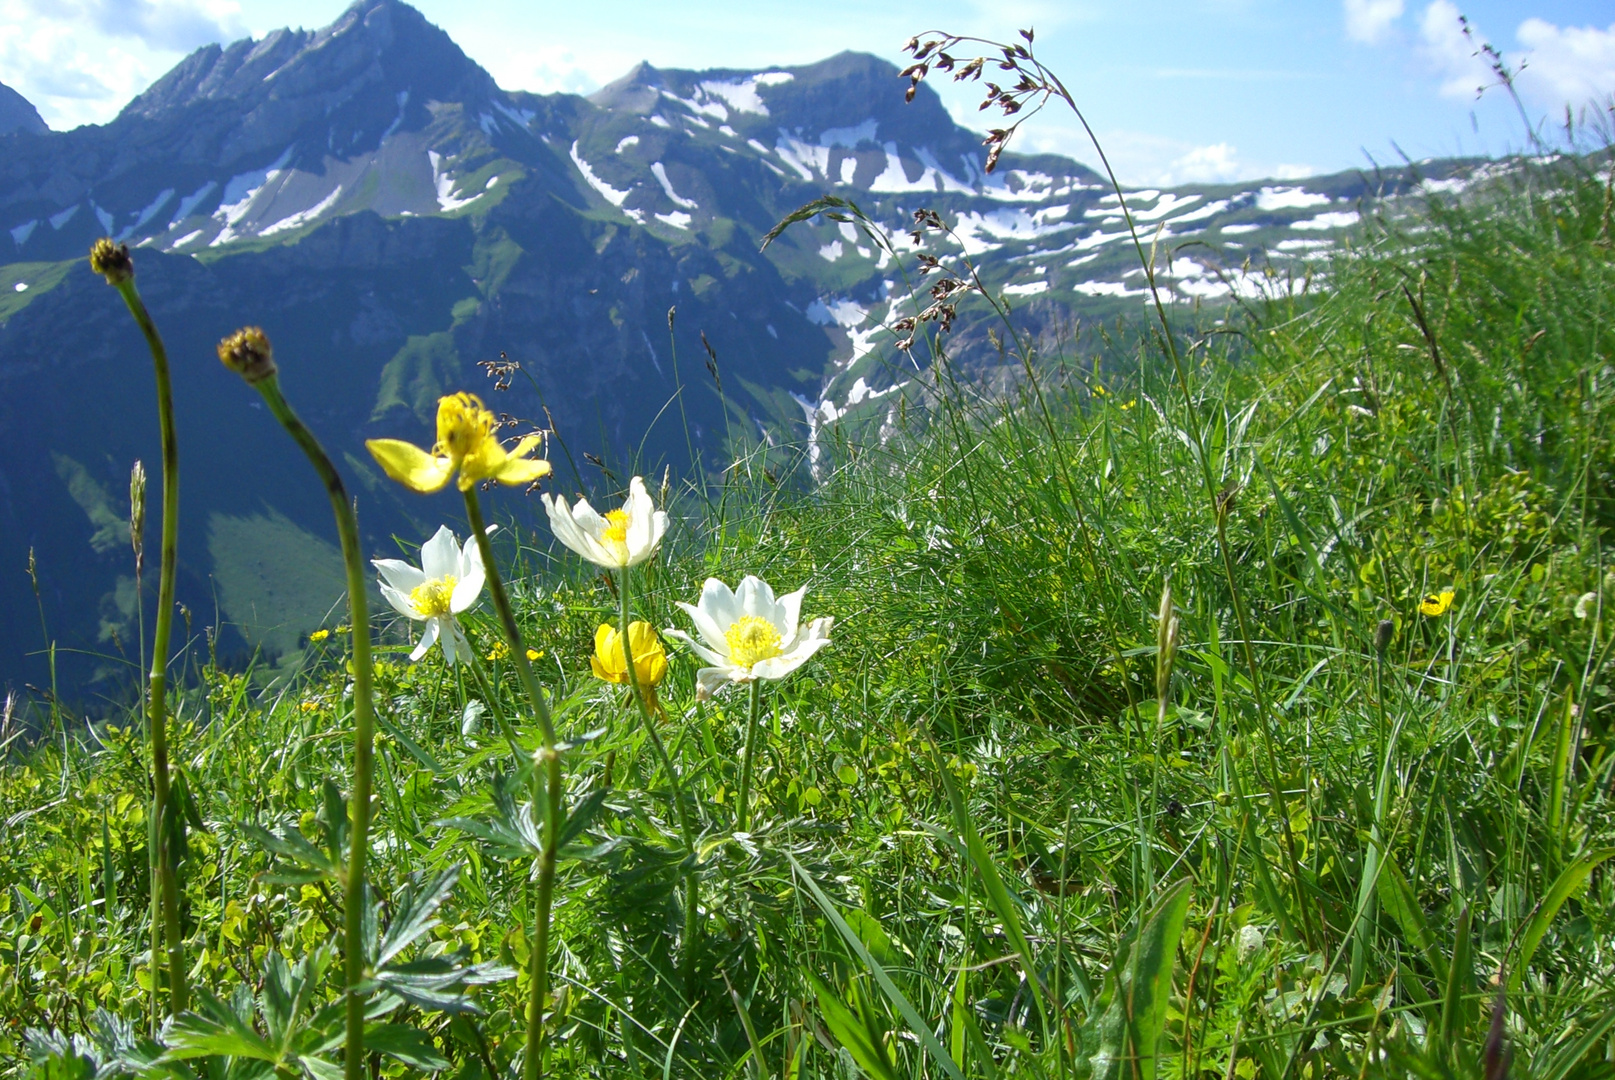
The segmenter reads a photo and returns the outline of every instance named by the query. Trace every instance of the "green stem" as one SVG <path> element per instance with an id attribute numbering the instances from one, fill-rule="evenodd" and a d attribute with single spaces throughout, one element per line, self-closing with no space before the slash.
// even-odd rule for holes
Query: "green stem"
<path id="1" fill-rule="evenodd" d="M 500 620 L 519 679 L 531 701 L 541 729 L 543 747 L 539 755 L 545 766 L 546 802 L 544 845 L 539 857 L 536 906 L 529 962 L 530 989 L 523 1080 L 538 1080 L 542 1073 L 541 1060 L 544 1030 L 543 1009 L 548 997 L 548 947 L 561 812 L 560 802 L 562 778 L 555 732 L 550 713 L 526 655 L 526 649 L 508 597 L 497 567 L 474 486 L 463 490 L 469 526 L 477 541 L 491 597 Z"/>
<path id="2" fill-rule="evenodd" d="M 162 461 L 162 518 L 159 589 L 147 704 L 153 763 L 153 801 L 151 814 L 156 842 L 156 875 L 153 881 L 154 907 L 161 909 L 167 960 L 171 1015 L 177 1015 L 188 1007 L 188 989 L 179 911 L 178 869 L 169 842 L 168 812 L 171 788 L 166 709 L 166 673 L 175 600 L 178 518 L 178 451 L 173 418 L 173 397 L 165 346 L 130 276 L 115 285 L 143 334 L 153 359 Z M 154 952 L 152 962 L 154 983 L 157 960 Z"/>
<path id="3" fill-rule="evenodd" d="M 353 655 L 354 717 L 353 787 L 350 803 L 350 853 L 345 885 L 345 947 L 346 1023 L 345 1080 L 366 1080 L 363 1052 L 365 1000 L 358 990 L 365 977 L 365 949 L 362 939 L 365 902 L 365 872 L 372 787 L 374 710 L 373 705 L 371 644 L 367 590 L 355 509 L 338 472 L 317 440 L 284 400 L 273 374 L 254 384 L 277 419 L 299 445 L 323 481 L 334 512 L 346 570 Z"/>
<path id="4" fill-rule="evenodd" d="M 631 613 L 630 596 L 631 569 L 627 566 L 620 568 L 619 579 L 620 618 L 619 631 L 632 695 L 637 702 L 644 727 L 670 784 L 682 834 L 691 858 L 685 881 L 685 922 L 682 960 L 687 991 L 693 993 L 693 968 L 697 928 L 697 915 L 699 888 L 694 858 L 696 837 L 683 794 L 681 781 L 655 725 L 655 721 L 645 690 L 641 688 L 629 633 Z"/>
<path id="5" fill-rule="evenodd" d="M 753 679 L 751 685 L 749 716 L 746 739 L 739 782 L 736 832 L 746 832 L 749 821 L 749 799 L 753 760 L 760 708 L 761 680 Z"/>

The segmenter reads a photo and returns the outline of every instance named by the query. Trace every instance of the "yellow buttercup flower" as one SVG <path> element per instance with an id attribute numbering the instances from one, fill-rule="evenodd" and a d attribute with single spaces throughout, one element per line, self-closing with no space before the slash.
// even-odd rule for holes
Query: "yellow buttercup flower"
<path id="1" fill-rule="evenodd" d="M 327 639 L 330 635 L 330 631 L 324 628 L 313 631 L 309 636 L 310 643 L 318 643 Z"/>
<path id="2" fill-rule="evenodd" d="M 535 662 L 540 659 L 543 655 L 542 651 L 529 647 L 526 651 L 526 656 L 529 662 Z"/>
<path id="3" fill-rule="evenodd" d="M 1427 594 L 1420 603 L 1419 608 L 1422 615 L 1429 617 L 1438 617 L 1446 613 L 1452 605 L 1455 595 L 1454 589 L 1447 589 L 1436 593 Z"/>
<path id="4" fill-rule="evenodd" d="M 498 421 L 477 396 L 463 392 L 439 398 L 437 417 L 437 440 L 429 452 L 406 441 L 391 439 L 367 439 L 366 447 L 388 476 L 414 491 L 427 494 L 441 490 L 458 471 L 458 489 L 468 491 L 481 480 L 494 480 L 509 485 L 527 485 L 551 473 L 548 461 L 528 456 L 542 443 L 539 435 L 528 435 L 508 449 L 497 439 Z"/>
<path id="5" fill-rule="evenodd" d="M 495 641 L 491 648 L 487 652 L 486 657 L 490 662 L 501 660 L 509 656 L 509 649 L 507 644 L 503 641 Z"/>
<path id="6" fill-rule="evenodd" d="M 665 650 L 649 622 L 635 621 L 629 625 L 629 636 L 638 682 L 643 691 L 653 688 L 665 678 L 668 668 Z M 625 655 L 618 629 L 610 624 L 601 623 L 595 634 L 595 651 L 590 660 L 592 671 L 597 678 L 613 683 L 626 684 L 630 682 Z"/>

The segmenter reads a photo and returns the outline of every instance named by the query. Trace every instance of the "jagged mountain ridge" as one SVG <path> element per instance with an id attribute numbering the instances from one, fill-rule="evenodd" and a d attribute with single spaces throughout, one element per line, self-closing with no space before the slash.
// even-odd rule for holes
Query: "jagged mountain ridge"
<path id="1" fill-rule="evenodd" d="M 552 449 L 562 489 L 610 489 L 583 456 L 675 462 L 679 472 L 722 466 L 729 441 L 820 433 L 828 424 L 887 417 L 903 384 L 880 324 L 902 300 L 896 269 L 845 223 L 800 225 L 760 255 L 757 241 L 785 213 L 826 190 L 850 195 L 895 234 L 919 205 L 944 210 L 990 282 L 1043 319 L 1141 308 L 1114 198 L 1089 169 L 1061 157 L 1007 155 L 988 177 L 977 137 L 953 124 L 929 87 L 904 106 L 895 66 L 851 52 L 797 68 L 697 72 L 640 67 L 589 98 L 502 91 L 439 30 L 397 0 L 361 0 L 328 28 L 197 50 L 104 127 L 0 136 L 0 435 L 20 450 L 0 463 L 0 565 L 21 566 L 33 548 L 63 685 L 84 687 L 113 673 L 133 637 L 134 585 L 118 529 L 130 461 L 156 461 L 146 360 L 116 298 L 82 266 L 92 238 L 109 232 L 134 246 L 141 285 L 170 340 L 179 388 L 184 483 L 181 597 L 230 651 L 285 652 L 318 623 L 334 592 L 327 512 L 298 455 L 212 357 L 211 343 L 243 322 L 262 322 L 276 343 L 289 393 L 351 472 L 370 550 L 390 554 L 389 535 L 414 544 L 456 513 L 452 500 L 409 497 L 381 479 L 360 448 L 367 436 L 427 439 L 435 397 L 452 388 L 480 389 L 497 408 L 554 425 L 567 442 Z M 1146 228 L 1213 244 L 1171 261 L 1169 282 L 1183 303 L 1271 289 L 1279 279 L 1242 273 L 1241 264 L 1266 239 L 1276 259 L 1307 252 L 1353 220 L 1362 197 L 1411 190 L 1419 179 L 1405 172 L 1129 195 Z M 0 629 L 0 681 L 43 680 L 39 631 L 16 619 Z M 533 377 L 498 395 L 475 365 L 504 351 Z M 0 574 L 0 599 L 11 612 L 33 603 L 26 577 Z M 699 331 L 717 348 L 722 394 L 703 370 Z M 668 308 L 676 306 L 680 370 L 669 347 Z M 509 497 L 500 508 L 530 520 L 533 507 Z M 291 571 L 314 582 L 300 592 L 285 581 Z"/>

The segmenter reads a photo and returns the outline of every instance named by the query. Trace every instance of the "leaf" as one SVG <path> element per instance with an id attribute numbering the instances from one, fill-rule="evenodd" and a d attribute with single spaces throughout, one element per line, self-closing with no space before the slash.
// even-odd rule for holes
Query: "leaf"
<path id="1" fill-rule="evenodd" d="M 1535 1080 L 1563 1080 L 1570 1072 L 1615 1026 L 1615 1009 L 1611 1009 L 1604 1014 L 1581 1035 L 1563 1046 L 1539 1068 L 1534 1065 L 1530 1072 Z M 1551 1048 L 1547 1048 L 1538 1056 L 1546 1058 Z"/>
<path id="2" fill-rule="evenodd" d="M 1448 966 L 1444 956 L 1437 947 L 1413 889 L 1394 860 L 1386 857 L 1380 870 L 1377 889 L 1380 902 L 1385 911 L 1392 916 L 1410 942 L 1423 954 L 1439 982 L 1446 983 Z"/>
<path id="3" fill-rule="evenodd" d="M 1182 936 L 1190 897 L 1190 879 L 1184 879 L 1170 889 L 1150 914 L 1142 932 L 1133 947 L 1133 957 L 1122 988 L 1128 1018 L 1129 1040 L 1138 1065 L 1132 1073 L 1134 1080 L 1155 1080 L 1160 1042 L 1164 1034 L 1172 990 L 1172 976 L 1178 943 Z"/>
<path id="4" fill-rule="evenodd" d="M 440 1053 L 427 1035 L 415 1028 L 404 1024 L 387 1023 L 367 1025 L 365 1032 L 365 1048 L 391 1056 L 404 1063 L 427 1071 L 438 1071 L 450 1067 L 451 1062 Z"/>
<path id="5" fill-rule="evenodd" d="M 1567 899 L 1586 879 L 1598 865 L 1615 855 L 1615 847 L 1606 847 L 1586 853 L 1562 871 L 1532 915 L 1522 934 L 1519 954 L 1509 975 L 1508 986 L 1510 994 L 1518 993 L 1535 952 L 1557 913 Z"/>
<path id="6" fill-rule="evenodd" d="M 937 773 L 941 777 L 955 821 L 970 859 L 982 881 L 989 903 L 999 918 L 1006 936 L 1021 958 L 1023 970 L 1040 1013 L 1047 1021 L 1047 1013 L 1042 986 L 1029 942 L 1023 931 L 1016 906 L 1004 884 L 995 862 L 986 849 L 970 817 L 961 793 L 934 742 L 931 747 Z"/>
<path id="7" fill-rule="evenodd" d="M 875 1080 L 899 1080 L 895 1067 L 890 1060 L 884 1047 L 875 1044 L 864 1026 L 841 1000 L 834 990 L 812 971 L 805 972 L 815 992 L 821 1015 L 829 1032 L 851 1055 L 860 1068 Z"/>
<path id="8" fill-rule="evenodd" d="M 281 1055 L 229 1006 L 205 990 L 198 990 L 195 1008 L 179 1015 L 171 1022 L 167 1034 L 169 1048 L 164 1058 L 168 1060 L 181 1060 L 209 1056 L 221 1056 L 256 1059 L 279 1065 Z"/>
<path id="9" fill-rule="evenodd" d="M 804 883 L 812 897 L 838 932 L 864 964 L 888 999 L 903 1017 L 910 1030 L 952 1080 L 965 1080 L 958 1065 L 939 1042 L 931 1028 L 921 1017 L 915 1007 L 899 989 L 842 917 L 835 905 L 789 851 L 785 854 L 799 879 Z"/>
<path id="10" fill-rule="evenodd" d="M 562 826 L 557 842 L 557 852 L 564 851 L 569 843 L 584 831 L 603 804 L 609 792 L 604 788 L 598 788 L 590 793 L 574 807 Z"/>
<path id="11" fill-rule="evenodd" d="M 1467 997 L 1473 993 L 1473 963 L 1471 953 L 1471 910 L 1466 904 L 1459 914 L 1442 1011 L 1440 1034 L 1442 1044 L 1449 1055 L 1458 1047 L 1468 1006 Z"/>
<path id="12" fill-rule="evenodd" d="M 374 962 L 376 968 L 384 967 L 401 952 L 439 922 L 435 914 L 451 893 L 461 873 L 462 864 L 455 864 L 425 883 L 422 871 L 411 874 L 394 902 L 395 916 L 391 921 Z"/>

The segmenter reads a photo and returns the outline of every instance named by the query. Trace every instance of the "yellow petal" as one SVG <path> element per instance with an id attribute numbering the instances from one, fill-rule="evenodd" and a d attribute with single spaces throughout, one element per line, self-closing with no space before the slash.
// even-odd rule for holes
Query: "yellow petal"
<path id="1" fill-rule="evenodd" d="M 527 459 L 510 457 L 491 475 L 500 482 L 512 486 L 529 484 L 550 474 L 552 470 L 549 461 L 542 459 Z"/>
<path id="2" fill-rule="evenodd" d="M 366 446 L 374 458 L 390 478 L 417 492 L 432 493 L 442 489 L 452 474 L 452 466 L 448 459 L 437 457 L 408 442 L 392 439 L 373 439 L 366 441 Z"/>

